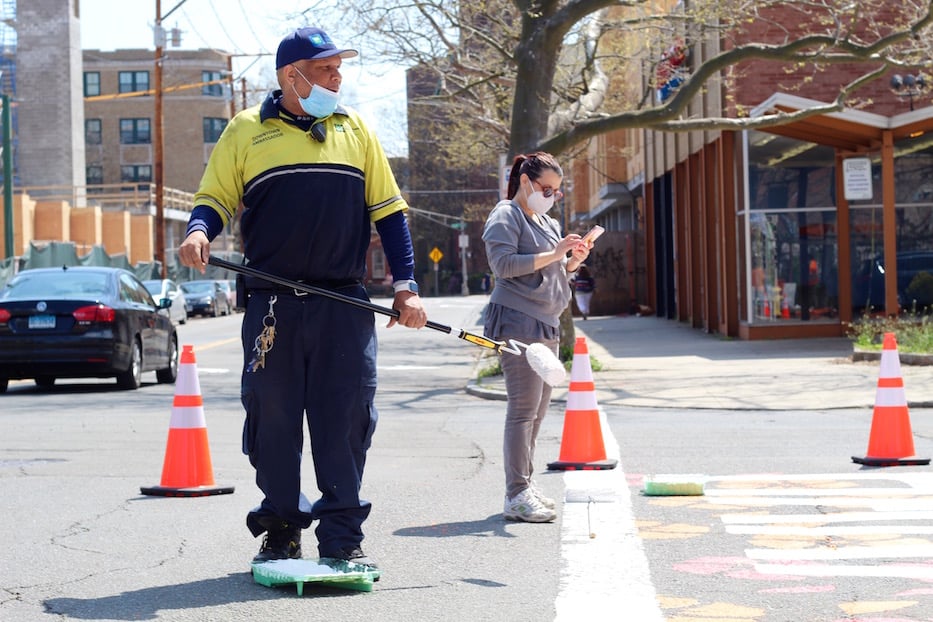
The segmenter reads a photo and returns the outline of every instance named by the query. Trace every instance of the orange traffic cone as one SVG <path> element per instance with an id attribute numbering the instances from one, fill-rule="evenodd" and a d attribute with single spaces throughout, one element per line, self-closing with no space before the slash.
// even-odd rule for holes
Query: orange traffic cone
<path id="1" fill-rule="evenodd" d="M 143 495 L 177 497 L 195 497 L 234 493 L 234 487 L 216 487 L 214 481 L 201 393 L 193 347 L 185 344 L 181 355 L 176 383 L 166 451 L 160 486 L 140 488 Z"/>
<path id="2" fill-rule="evenodd" d="M 925 465 L 930 463 L 930 458 L 917 458 L 915 454 L 908 409 L 897 349 L 896 339 L 894 333 L 885 333 L 880 365 L 880 370 L 868 449 L 866 457 L 851 457 L 854 462 L 869 466 Z"/>
<path id="3" fill-rule="evenodd" d="M 577 337 L 575 344 L 559 460 L 548 464 L 548 470 L 604 470 L 616 468 L 617 460 L 607 458 L 601 427 L 589 355 L 584 337 Z"/>

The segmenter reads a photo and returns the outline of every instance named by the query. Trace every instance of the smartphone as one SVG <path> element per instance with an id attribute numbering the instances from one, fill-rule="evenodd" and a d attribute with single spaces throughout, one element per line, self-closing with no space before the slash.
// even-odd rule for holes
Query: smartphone
<path id="1" fill-rule="evenodd" d="M 587 243 L 590 248 L 592 247 L 598 237 L 603 234 L 605 230 L 602 226 L 596 225 L 581 239 Z"/>

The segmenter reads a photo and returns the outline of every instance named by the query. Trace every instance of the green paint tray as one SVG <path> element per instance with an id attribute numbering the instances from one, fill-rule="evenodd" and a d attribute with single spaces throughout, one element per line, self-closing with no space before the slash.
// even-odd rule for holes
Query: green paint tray
<path id="1" fill-rule="evenodd" d="M 295 584 L 299 596 L 303 595 L 304 583 L 320 583 L 327 586 L 366 592 L 372 591 L 374 582 L 381 576 L 381 571 L 370 566 L 332 558 L 316 559 L 283 559 L 251 564 L 252 574 L 255 582 L 268 587 Z"/>
<path id="2" fill-rule="evenodd" d="M 645 496 L 699 496 L 704 495 L 704 488 L 707 477 L 699 474 L 666 474 L 664 475 L 645 475 L 643 483 L 644 487 L 643 492 Z"/>

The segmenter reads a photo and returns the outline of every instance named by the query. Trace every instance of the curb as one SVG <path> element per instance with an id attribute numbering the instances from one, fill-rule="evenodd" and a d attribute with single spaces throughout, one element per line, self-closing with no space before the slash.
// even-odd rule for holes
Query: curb
<path id="1" fill-rule="evenodd" d="M 926 354 L 906 353 L 898 352 L 899 362 L 906 365 L 927 366 L 933 365 L 933 354 Z M 867 361 L 880 361 L 881 357 L 881 351 L 855 349 L 851 357 L 852 362 Z"/>

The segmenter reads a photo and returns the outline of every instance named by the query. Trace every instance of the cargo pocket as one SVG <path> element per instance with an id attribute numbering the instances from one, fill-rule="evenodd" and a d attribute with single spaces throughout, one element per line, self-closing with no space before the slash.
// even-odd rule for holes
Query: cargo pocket
<path id="1" fill-rule="evenodd" d="M 242 439 L 242 452 L 246 455 L 250 457 L 250 462 L 255 466 L 252 456 L 256 447 L 256 440 L 257 436 L 256 429 L 256 417 L 251 414 L 252 410 L 253 395 L 251 391 L 244 391 L 241 395 L 241 401 L 244 407 L 246 414 L 244 420 Z"/>

